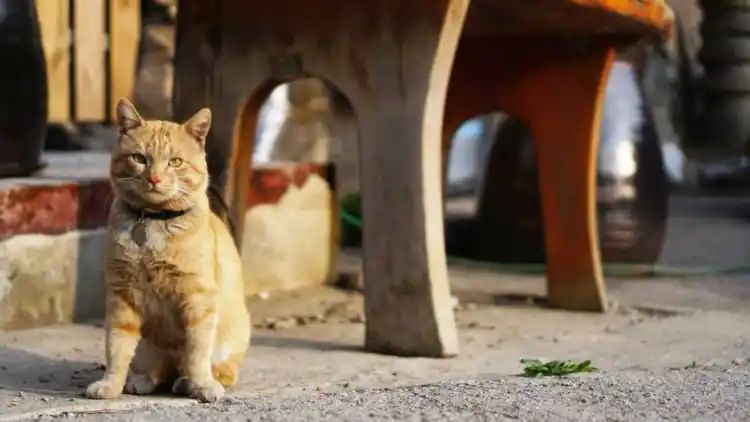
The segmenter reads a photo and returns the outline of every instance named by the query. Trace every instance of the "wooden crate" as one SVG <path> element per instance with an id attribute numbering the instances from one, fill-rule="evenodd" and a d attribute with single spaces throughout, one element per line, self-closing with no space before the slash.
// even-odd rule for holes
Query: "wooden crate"
<path id="1" fill-rule="evenodd" d="M 116 102 L 122 97 L 132 97 L 135 77 L 140 31 L 140 0 L 36 0 L 46 61 L 49 97 L 48 106 L 50 122 L 110 122 L 114 117 Z"/>

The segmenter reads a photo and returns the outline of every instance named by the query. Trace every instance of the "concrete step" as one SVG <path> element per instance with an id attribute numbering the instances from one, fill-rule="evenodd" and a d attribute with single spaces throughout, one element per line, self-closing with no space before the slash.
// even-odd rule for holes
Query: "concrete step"
<path id="1" fill-rule="evenodd" d="M 71 322 L 101 314 L 103 305 L 101 299 L 103 284 L 102 261 L 103 239 L 111 193 L 108 180 L 109 152 L 77 152 L 73 153 L 47 153 L 43 158 L 47 166 L 33 177 L 0 179 L 0 330 Z"/>

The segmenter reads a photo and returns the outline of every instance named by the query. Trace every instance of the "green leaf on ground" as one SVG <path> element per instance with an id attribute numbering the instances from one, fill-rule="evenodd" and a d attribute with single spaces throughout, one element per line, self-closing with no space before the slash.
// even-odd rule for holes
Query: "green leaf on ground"
<path id="1" fill-rule="evenodd" d="M 521 362 L 524 366 L 523 371 L 523 375 L 529 377 L 554 376 L 561 376 L 576 373 L 585 373 L 599 371 L 596 367 L 591 366 L 591 361 L 587 360 L 580 362 L 576 362 L 568 360 L 565 361 L 555 360 L 544 363 L 537 359 L 522 359 Z"/>

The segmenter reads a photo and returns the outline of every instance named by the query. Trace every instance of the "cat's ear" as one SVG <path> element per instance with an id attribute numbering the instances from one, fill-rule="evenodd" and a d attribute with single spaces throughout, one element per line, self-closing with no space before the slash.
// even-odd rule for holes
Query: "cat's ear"
<path id="1" fill-rule="evenodd" d="M 128 130 L 143 125 L 144 121 L 131 102 L 123 97 L 118 103 L 116 108 L 117 112 L 117 123 L 122 130 Z"/>
<path id="2" fill-rule="evenodd" d="M 205 144 L 206 137 L 210 129 L 212 116 L 211 111 L 207 108 L 203 108 L 190 118 L 184 125 L 185 128 L 188 133 L 198 140 L 201 145 Z"/>

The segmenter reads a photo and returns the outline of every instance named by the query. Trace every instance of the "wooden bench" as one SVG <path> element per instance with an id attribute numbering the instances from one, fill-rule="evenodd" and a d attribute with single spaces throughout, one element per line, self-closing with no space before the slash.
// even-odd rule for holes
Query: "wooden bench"
<path id="1" fill-rule="evenodd" d="M 364 259 L 367 350 L 393 354 L 443 357 L 457 354 L 458 346 L 449 289 L 444 248 L 441 171 L 446 141 L 463 120 L 484 112 L 502 110 L 521 117 L 530 125 L 537 140 L 547 243 L 549 297 L 552 304 L 573 310 L 605 310 L 606 302 L 598 252 L 594 209 L 594 176 L 598 122 L 604 83 L 616 47 L 662 31 L 669 12 L 661 2 L 650 0 L 474 0 L 394 0 L 290 0 L 258 1 L 180 0 L 176 50 L 175 117 L 183 120 L 205 105 L 213 108 L 215 119 L 208 146 L 210 171 L 238 222 L 245 209 L 243 194 L 249 176 L 254 129 L 260 105 L 276 84 L 308 76 L 323 78 L 347 97 L 360 146 L 364 229 Z"/>

